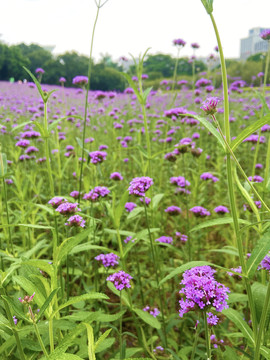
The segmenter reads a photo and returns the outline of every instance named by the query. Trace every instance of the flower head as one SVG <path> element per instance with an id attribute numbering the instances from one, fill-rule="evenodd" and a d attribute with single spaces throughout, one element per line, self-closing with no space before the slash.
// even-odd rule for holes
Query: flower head
<path id="1" fill-rule="evenodd" d="M 154 240 L 157 242 L 171 244 L 173 242 L 173 238 L 168 236 L 162 236 L 159 238 Z"/>
<path id="2" fill-rule="evenodd" d="M 88 82 L 88 78 L 87 76 L 83 76 L 79 75 L 75 77 L 74 77 L 72 81 L 72 84 L 77 85 L 83 86 L 87 84 Z"/>
<path id="3" fill-rule="evenodd" d="M 186 43 L 183 39 L 176 39 L 172 41 L 174 42 L 173 43 L 175 46 L 184 47 Z"/>
<path id="4" fill-rule="evenodd" d="M 131 288 L 130 281 L 133 277 L 127 273 L 126 273 L 122 270 L 118 272 L 113 274 L 108 277 L 107 276 L 107 281 L 113 282 L 114 285 L 116 289 L 120 291 L 126 288 Z"/>
<path id="5" fill-rule="evenodd" d="M 81 209 L 77 207 L 78 205 L 78 203 L 74 203 L 64 202 L 65 203 L 61 203 L 56 209 L 56 211 L 63 215 L 68 215 L 74 213 L 78 211 L 81 211 Z"/>
<path id="6" fill-rule="evenodd" d="M 34 71 L 38 74 L 44 74 L 45 71 L 41 68 L 38 68 Z"/>
<path id="7" fill-rule="evenodd" d="M 170 206 L 164 210 L 166 211 L 165 212 L 169 214 L 170 215 L 177 215 L 181 213 L 182 211 L 180 207 L 174 206 Z"/>
<path id="8" fill-rule="evenodd" d="M 129 194 L 132 194 L 136 196 L 145 196 L 145 192 L 153 185 L 153 180 L 149 177 L 135 177 L 130 183 L 130 185 L 128 189 L 129 190 Z"/>
<path id="9" fill-rule="evenodd" d="M 100 198 L 98 197 L 103 197 L 107 196 L 110 192 L 110 190 L 106 187 L 102 186 L 98 186 L 96 187 L 88 193 L 86 193 L 83 197 L 84 200 L 89 200 L 93 202 L 97 201 Z"/>
<path id="10" fill-rule="evenodd" d="M 210 216 L 211 214 L 208 210 L 200 206 L 196 206 L 192 208 L 188 211 L 194 212 L 192 213 L 197 217 L 201 217 Z"/>
<path id="11" fill-rule="evenodd" d="M 179 302 L 180 306 L 179 314 L 181 318 L 186 313 L 192 310 L 200 309 L 203 310 L 210 308 L 212 306 L 218 311 L 222 311 L 223 309 L 228 308 L 227 302 L 226 301 L 228 298 L 229 289 L 222 284 L 216 281 L 214 277 L 214 273 L 217 272 L 209 266 L 203 266 L 199 267 L 195 267 L 189 270 L 186 270 L 183 275 L 183 279 L 180 284 L 184 287 L 180 290 L 180 294 L 184 294 L 185 298 L 181 298 Z"/>
<path id="12" fill-rule="evenodd" d="M 123 176 L 118 172 L 114 172 L 110 175 L 110 179 L 117 181 L 119 181 L 123 180 Z"/>
<path id="13" fill-rule="evenodd" d="M 134 203 L 132 202 L 128 202 L 125 204 L 125 208 L 127 212 L 130 212 L 136 208 L 138 206 Z"/>
<path id="14" fill-rule="evenodd" d="M 95 257 L 96 260 L 98 261 L 102 261 L 103 266 L 106 267 L 112 267 L 119 264 L 118 259 L 119 261 L 119 256 L 113 253 L 110 253 L 106 254 L 101 254 Z"/>
<path id="15" fill-rule="evenodd" d="M 220 100 L 218 98 L 214 97 L 209 97 L 203 102 L 201 107 L 200 108 L 208 115 L 214 115 L 217 111 L 217 107 L 218 103 Z"/>
<path id="16" fill-rule="evenodd" d="M 217 207 L 213 210 L 218 214 L 222 214 L 229 213 L 229 211 L 227 207 L 221 205 Z"/>
<path id="17" fill-rule="evenodd" d="M 68 226 L 85 227 L 85 221 L 81 216 L 77 215 L 74 215 L 70 217 L 67 221 L 68 222 L 64 224 Z"/>
<path id="18" fill-rule="evenodd" d="M 91 159 L 91 163 L 95 164 L 100 163 L 101 163 L 106 160 L 107 153 L 104 151 L 92 151 L 94 152 L 90 152 L 89 155 Z"/>
<path id="19" fill-rule="evenodd" d="M 56 208 L 63 203 L 67 202 L 67 200 L 66 199 L 62 197 L 57 196 L 55 197 L 54 197 L 50 200 L 49 200 L 48 204 L 52 205 L 53 208 Z"/>

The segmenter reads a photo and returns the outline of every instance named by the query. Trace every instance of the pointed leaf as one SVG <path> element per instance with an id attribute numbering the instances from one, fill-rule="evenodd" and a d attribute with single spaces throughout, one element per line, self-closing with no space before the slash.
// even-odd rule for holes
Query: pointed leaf
<path id="1" fill-rule="evenodd" d="M 41 95 L 42 98 L 44 102 L 46 101 L 44 92 L 43 91 L 39 82 L 36 77 L 32 74 L 30 70 L 29 70 L 25 67 L 23 65 L 23 68 L 29 75 L 32 79 L 36 85 L 40 95 Z"/>
<path id="2" fill-rule="evenodd" d="M 120 220 L 124 210 L 125 210 L 125 205 L 127 201 L 129 196 L 129 192 L 127 191 L 125 191 L 122 196 L 118 205 L 115 210 L 114 214 L 114 218 L 115 222 L 117 228 L 119 228 L 120 224 Z"/>
<path id="3" fill-rule="evenodd" d="M 162 328 L 161 327 L 161 325 L 157 318 L 156 318 L 146 311 L 144 311 L 140 309 L 133 308 L 133 310 L 137 315 L 139 317 L 146 323 L 152 327 L 158 329 Z"/>
<path id="4" fill-rule="evenodd" d="M 45 301 L 41 308 L 40 309 L 39 314 L 38 312 L 38 317 L 36 321 L 38 322 L 41 318 L 44 313 L 47 309 L 54 297 L 60 288 L 58 288 L 53 290 Z"/>
<path id="5" fill-rule="evenodd" d="M 260 263 L 270 250 L 270 232 L 268 231 L 260 238 L 252 252 L 247 262 L 247 275 L 250 279 L 251 278 L 253 277 Z"/>
<path id="6" fill-rule="evenodd" d="M 191 232 L 197 231 L 202 229 L 205 228 L 213 226 L 229 224 L 233 224 L 233 218 L 231 217 L 224 217 L 226 218 L 222 218 L 206 221 L 201 223 L 192 228 L 190 231 Z M 240 219 L 238 219 L 238 221 L 241 225 L 242 224 L 250 225 L 250 222 L 246 220 Z"/>
<path id="7" fill-rule="evenodd" d="M 243 319 L 243 317 L 240 312 L 231 308 L 230 308 L 222 311 L 222 314 L 226 316 L 228 319 L 232 321 L 241 332 L 245 338 L 249 340 L 253 345 L 254 343 L 253 333 L 251 329 L 248 325 Z"/>
<path id="8" fill-rule="evenodd" d="M 112 329 L 110 329 L 108 330 L 101 335 L 95 344 L 94 349 L 96 350 L 103 342 L 108 336 L 110 333 Z"/>
<path id="9" fill-rule="evenodd" d="M 202 117 L 192 114 L 185 114 L 185 116 L 188 116 L 196 119 L 197 120 L 207 128 L 216 138 L 223 149 L 225 152 L 225 147 L 224 140 L 221 135 L 217 130 L 212 124 L 210 121 Z"/>
<path id="10" fill-rule="evenodd" d="M 85 326 L 87 330 L 88 346 L 88 354 L 89 360 L 94 360 L 96 359 L 95 355 L 95 351 L 94 336 L 93 329 L 91 325 L 86 323 L 83 323 Z"/>
<path id="11" fill-rule="evenodd" d="M 246 128 L 232 141 L 231 146 L 232 150 L 234 151 L 243 141 L 245 139 L 251 135 L 259 129 L 270 121 L 270 115 L 267 115 L 256 121 Z"/>

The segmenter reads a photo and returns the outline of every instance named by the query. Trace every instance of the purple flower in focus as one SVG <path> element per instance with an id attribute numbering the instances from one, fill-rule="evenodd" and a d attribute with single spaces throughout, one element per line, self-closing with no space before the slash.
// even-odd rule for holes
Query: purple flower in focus
<path id="1" fill-rule="evenodd" d="M 179 300 L 180 307 L 179 314 L 181 318 L 186 313 L 190 311 L 199 309 L 204 310 L 213 307 L 219 312 L 228 307 L 226 300 L 228 299 L 229 289 L 222 284 L 216 281 L 214 277 L 214 273 L 217 272 L 209 266 L 203 266 L 199 267 L 195 267 L 189 270 L 186 270 L 183 275 L 183 279 L 180 284 L 184 287 L 178 292 L 186 297 Z"/>
<path id="2" fill-rule="evenodd" d="M 98 261 L 102 261 L 103 266 L 106 267 L 111 267 L 115 266 L 119 264 L 118 259 L 119 261 L 119 256 L 113 253 L 109 253 L 107 254 L 101 254 L 95 257 L 96 260 Z"/>
<path id="3" fill-rule="evenodd" d="M 130 281 L 133 277 L 127 273 L 126 274 L 123 270 L 120 271 L 109 276 L 106 280 L 112 282 L 113 282 L 114 285 L 116 289 L 120 291 L 126 288 L 131 288 Z"/>
<path id="4" fill-rule="evenodd" d="M 145 196 L 145 192 L 153 185 L 153 180 L 149 177 L 135 177 L 130 183 L 130 185 L 128 189 L 129 190 L 129 194 L 132 194 L 136 196 Z"/>
<path id="5" fill-rule="evenodd" d="M 74 215 L 70 217 L 65 224 L 67 226 L 86 227 L 85 226 L 85 221 L 81 216 L 77 215 Z"/>

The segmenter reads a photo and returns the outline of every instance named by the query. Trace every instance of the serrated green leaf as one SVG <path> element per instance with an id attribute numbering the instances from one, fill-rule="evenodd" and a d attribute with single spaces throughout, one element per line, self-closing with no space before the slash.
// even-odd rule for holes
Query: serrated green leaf
<path id="1" fill-rule="evenodd" d="M 62 242 L 62 244 L 58 247 L 57 252 L 57 261 L 60 262 L 70 251 L 87 237 L 93 230 L 92 226 L 91 228 L 90 226 L 89 228 L 81 232 L 73 237 L 69 238 Z"/>
<path id="2" fill-rule="evenodd" d="M 233 218 L 231 217 L 227 217 L 223 218 L 215 219 L 203 222 L 202 223 L 197 225 L 190 230 L 190 232 L 198 231 L 198 230 L 209 227 L 228 224 L 233 224 Z M 237 219 L 240 224 L 244 224 L 248 225 L 252 224 L 249 221 L 241 219 Z"/>
<path id="3" fill-rule="evenodd" d="M 132 310 L 136 313 L 139 318 L 149 325 L 154 328 L 159 329 L 161 328 L 161 325 L 157 318 L 156 318 L 147 312 L 140 309 L 133 308 Z"/>
<path id="4" fill-rule="evenodd" d="M 243 141 L 245 139 L 251 135 L 259 129 L 270 121 L 270 115 L 267 115 L 256 121 L 246 128 L 232 141 L 231 145 L 231 149 L 234 151 Z"/>
<path id="5" fill-rule="evenodd" d="M 110 333 L 112 329 L 110 329 L 108 330 L 102 334 L 96 342 L 94 347 L 95 351 L 98 347 L 99 346 L 101 345 L 108 336 Z"/>
<path id="6" fill-rule="evenodd" d="M 143 92 L 142 97 L 143 103 L 146 104 L 147 99 L 149 95 L 149 94 L 151 91 L 153 87 L 150 87 L 148 88 Z"/>
<path id="7" fill-rule="evenodd" d="M 116 295 L 119 297 L 120 297 L 120 291 L 116 289 L 112 282 L 108 281 L 107 280 L 107 285 L 110 290 Z M 130 305 L 127 294 L 125 290 L 122 290 L 121 293 L 121 298 L 128 307 L 130 307 Z"/>
<path id="8" fill-rule="evenodd" d="M 153 209 L 157 209 L 158 206 L 160 202 L 164 196 L 164 194 L 157 194 L 153 197 L 152 201 L 153 203 L 152 207 L 153 205 Z"/>
<path id="9" fill-rule="evenodd" d="M 253 299 L 255 306 L 257 321 L 258 325 L 259 324 L 261 317 L 262 312 L 267 291 L 267 286 L 257 282 L 251 285 L 253 286 L 251 287 L 252 291 Z M 268 309 L 266 317 L 265 328 L 268 328 L 268 326 L 270 318 L 270 309 L 268 306 Z"/>
<path id="10" fill-rule="evenodd" d="M 46 129 L 44 129 L 44 127 L 37 121 L 32 121 L 33 125 L 34 123 L 35 125 L 38 129 L 39 130 L 42 137 L 45 138 L 43 137 L 48 137 L 48 134 Z"/>
<path id="11" fill-rule="evenodd" d="M 11 132 L 13 132 L 33 122 L 31 121 L 26 121 L 28 122 L 24 122 L 20 124 L 15 127 L 14 126 L 11 130 Z"/>
<path id="12" fill-rule="evenodd" d="M 252 278 L 256 271 L 260 263 L 270 250 L 270 233 L 269 231 L 263 235 L 258 241 L 249 258 L 247 262 L 247 277 Z"/>
<path id="13" fill-rule="evenodd" d="M 127 220 L 130 220 L 134 218 L 139 215 L 143 210 L 144 212 L 144 208 L 142 207 L 137 207 L 135 208 L 131 211 L 127 217 Z"/>
<path id="14" fill-rule="evenodd" d="M 141 96 L 137 88 L 137 85 L 128 74 L 124 73 L 121 73 L 125 78 L 128 82 L 130 86 L 133 90 L 137 97 L 139 102 L 142 103 L 143 101 Z"/>
<path id="15" fill-rule="evenodd" d="M 45 299 L 43 295 L 39 292 L 36 292 L 36 285 L 28 279 L 23 276 L 15 275 L 17 276 L 13 276 L 13 280 L 22 288 L 26 291 L 29 296 L 32 296 L 34 292 L 35 294 L 34 299 L 33 301 L 38 304 L 39 308 L 42 306 L 45 301 Z"/>
<path id="16" fill-rule="evenodd" d="M 6 301 L 13 310 L 15 314 L 16 315 L 21 319 L 22 319 L 28 323 L 32 323 L 28 317 L 27 319 L 27 317 L 21 309 L 20 310 L 19 304 L 19 300 L 16 301 L 18 301 L 17 305 L 16 302 L 11 299 L 7 296 L 6 295 L 2 295 L 1 297 L 6 300 Z"/>
<path id="17" fill-rule="evenodd" d="M 95 353 L 98 353 L 103 351 L 109 348 L 112 348 L 112 346 L 114 343 L 115 342 L 115 338 L 111 337 L 106 339 L 98 346 L 97 345 L 97 349 L 96 347 Z"/>
<path id="18" fill-rule="evenodd" d="M 27 265 L 32 266 L 41 270 L 45 272 L 46 272 L 51 278 L 54 270 L 52 265 L 46 260 L 42 260 L 30 259 L 31 260 L 22 261 L 21 265 Z"/>
<path id="19" fill-rule="evenodd" d="M 32 74 L 32 72 L 25 67 L 23 65 L 23 69 L 27 72 L 34 82 L 37 87 L 38 90 L 40 95 L 42 98 L 45 103 L 46 101 L 45 95 L 44 93 L 39 82 L 36 77 Z"/>
<path id="20" fill-rule="evenodd" d="M 243 319 L 243 317 L 238 311 L 231 308 L 230 308 L 222 311 L 222 314 L 226 316 L 228 319 L 232 321 L 241 332 L 244 337 L 253 344 L 254 344 L 254 340 L 252 331 L 248 325 Z"/>
<path id="21" fill-rule="evenodd" d="M 115 210 L 114 215 L 114 220 L 117 228 L 119 228 L 120 224 L 120 220 L 124 210 L 125 210 L 125 205 L 128 199 L 129 195 L 128 191 L 125 191 L 122 196 L 118 205 Z"/>
<path id="22" fill-rule="evenodd" d="M 45 312 L 52 301 L 54 297 L 57 293 L 60 288 L 58 288 L 53 290 L 45 301 L 41 308 L 40 309 L 39 314 L 38 312 L 38 317 L 36 321 L 38 322 L 41 318 L 44 313 Z"/>
<path id="23" fill-rule="evenodd" d="M 94 336 L 93 329 L 91 325 L 86 323 L 83 323 L 85 326 L 87 330 L 88 346 L 88 354 L 89 360 L 94 360 L 96 359 L 95 355 L 95 351 Z"/>
<path id="24" fill-rule="evenodd" d="M 2 177 L 6 175 L 7 171 L 7 157 L 5 153 L 0 153 L 0 177 Z"/>
<path id="25" fill-rule="evenodd" d="M 117 320 L 123 316 L 125 314 L 126 310 L 122 310 L 124 311 L 119 312 L 116 314 L 110 315 L 112 314 L 106 314 L 102 313 L 98 316 L 97 321 L 104 322 L 112 322 Z"/>

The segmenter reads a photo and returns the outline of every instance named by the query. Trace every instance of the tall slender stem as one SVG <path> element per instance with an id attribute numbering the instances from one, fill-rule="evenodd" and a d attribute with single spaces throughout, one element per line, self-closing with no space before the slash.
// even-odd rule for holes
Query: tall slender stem
<path id="1" fill-rule="evenodd" d="M 232 213 L 233 221 L 237 244 L 239 255 L 239 259 L 242 269 L 244 275 L 247 270 L 245 258 L 243 252 L 243 247 L 240 230 L 234 191 L 233 178 L 232 164 L 231 159 L 231 154 L 228 148 L 226 151 L 227 163 L 227 173 L 229 196 L 231 209 Z M 212 13 L 209 13 L 214 29 L 218 45 L 220 56 L 222 79 L 223 86 L 224 108 L 224 118 L 225 138 L 229 146 L 231 141 L 230 136 L 229 108 L 228 88 L 227 79 L 226 65 L 221 42 L 218 30 Z M 245 285 L 248 297 L 250 307 L 255 339 L 257 334 L 257 322 L 251 287 L 249 279 L 244 278 Z"/>
<path id="2" fill-rule="evenodd" d="M 88 95 L 90 87 L 91 74 L 92 66 L 92 56 L 94 39 L 95 31 L 101 5 L 101 0 L 100 0 L 96 3 L 97 7 L 97 10 L 95 19 L 92 33 L 90 51 L 90 55 L 88 69 L 88 82 L 86 86 L 85 103 L 84 113 L 83 128 L 82 149 L 82 159 L 80 168 L 79 187 L 79 196 L 78 201 L 80 204 L 81 193 L 82 183 L 83 167 L 84 161 L 83 163 L 85 144 L 86 123 L 88 104 Z"/>
<path id="3" fill-rule="evenodd" d="M 119 334 L 120 340 L 119 338 L 120 342 L 120 360 L 123 360 L 123 347 L 122 330 L 122 315 L 120 318 L 120 325 Z M 122 295 L 120 290 L 120 314 L 122 310 Z"/>
<path id="4" fill-rule="evenodd" d="M 4 200 L 6 208 L 6 210 L 7 224 L 10 225 L 9 216 L 8 203 L 7 199 L 7 195 L 5 179 L 3 177 L 3 184 Z M 10 246 L 13 254 L 13 243 L 11 233 L 11 229 L 8 225 L 8 232 L 7 249 L 9 253 L 10 251 Z"/>
<path id="5" fill-rule="evenodd" d="M 270 299 L 270 282 L 268 282 L 267 291 L 264 302 L 263 308 L 261 313 L 261 317 L 258 330 L 256 346 L 255 349 L 254 360 L 259 360 L 260 358 L 260 352 L 261 340 L 265 324 L 268 312 L 269 305 Z"/>
<path id="6" fill-rule="evenodd" d="M 211 349 L 209 333 L 207 318 L 206 311 L 203 312 L 203 313 L 205 329 L 206 348 L 207 352 L 207 360 L 211 360 Z"/>

